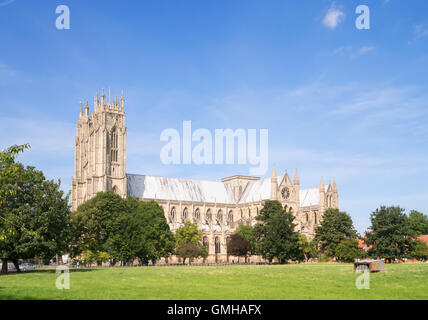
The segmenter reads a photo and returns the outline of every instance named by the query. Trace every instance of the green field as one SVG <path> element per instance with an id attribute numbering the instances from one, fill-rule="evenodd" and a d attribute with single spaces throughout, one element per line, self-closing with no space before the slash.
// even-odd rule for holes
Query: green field
<path id="1" fill-rule="evenodd" d="M 112 268 L 106 269 L 75 269 L 70 272 L 70 290 L 56 290 L 56 277 L 55 270 L 43 270 L 22 274 L 12 274 L 0 277 L 0 299 L 156 299 L 164 300 L 177 299 L 227 300 L 232 299 L 312 299 L 428 299 L 428 264 L 401 264 L 387 265 L 384 272 L 370 274 L 370 290 L 358 290 L 355 285 L 356 275 L 351 264 L 302 264 L 299 265 L 241 266 L 191 267 Z"/>

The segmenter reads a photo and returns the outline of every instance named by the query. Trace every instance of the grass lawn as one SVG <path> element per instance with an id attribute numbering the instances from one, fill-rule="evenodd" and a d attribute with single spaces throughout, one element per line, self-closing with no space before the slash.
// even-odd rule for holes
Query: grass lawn
<path id="1" fill-rule="evenodd" d="M 170 299 L 211 300 L 246 299 L 262 300 L 269 299 L 428 299 L 428 264 L 401 264 L 387 265 L 384 272 L 370 274 L 370 290 L 358 290 L 355 285 L 355 281 L 359 275 L 354 274 L 352 264 L 303 264 L 299 265 L 243 266 L 193 267 L 112 268 L 98 269 L 75 269 L 70 272 L 70 290 L 56 290 L 56 277 L 55 270 L 41 270 L 29 273 L 0 276 L 0 299 L 53 299 L 57 300 L 68 299 L 154 299 L 166 300 Z"/>

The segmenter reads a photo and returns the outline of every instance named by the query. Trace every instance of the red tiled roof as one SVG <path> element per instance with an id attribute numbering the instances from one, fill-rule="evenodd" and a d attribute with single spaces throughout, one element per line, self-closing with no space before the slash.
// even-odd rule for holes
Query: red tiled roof
<path id="1" fill-rule="evenodd" d="M 356 238 L 358 239 L 355 239 L 359 242 L 358 243 L 359 248 L 363 249 L 367 252 L 372 246 L 367 246 L 363 239 Z"/>
<path id="2" fill-rule="evenodd" d="M 424 241 L 428 246 L 428 235 L 422 235 L 418 237 L 418 239 Z"/>

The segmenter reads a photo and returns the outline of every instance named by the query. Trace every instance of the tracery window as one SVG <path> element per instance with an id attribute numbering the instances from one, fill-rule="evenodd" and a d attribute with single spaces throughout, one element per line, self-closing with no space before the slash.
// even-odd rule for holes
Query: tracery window
<path id="1" fill-rule="evenodd" d="M 212 219 L 212 215 L 210 210 L 209 209 L 206 213 L 206 217 L 207 221 L 211 221 Z"/>
<path id="2" fill-rule="evenodd" d="M 207 250 L 209 253 L 209 241 L 207 237 L 204 237 L 203 240 L 203 245 Z"/>
<path id="3" fill-rule="evenodd" d="M 228 220 L 229 222 L 233 222 L 234 220 L 233 216 L 233 212 L 231 210 L 228 215 Z"/>
<path id="4" fill-rule="evenodd" d="M 118 135 L 116 131 L 113 131 L 111 137 L 111 161 L 114 162 L 118 162 Z"/>
<path id="5" fill-rule="evenodd" d="M 222 222 L 223 218 L 222 212 L 220 209 L 217 214 L 217 218 L 218 222 Z"/>
<path id="6" fill-rule="evenodd" d="M 198 209 L 196 209 L 194 215 L 195 220 L 198 221 L 200 220 L 200 210 Z"/>
<path id="7" fill-rule="evenodd" d="M 215 240 L 215 254 L 220 254 L 221 252 L 221 248 L 220 241 L 218 237 L 216 237 Z"/>

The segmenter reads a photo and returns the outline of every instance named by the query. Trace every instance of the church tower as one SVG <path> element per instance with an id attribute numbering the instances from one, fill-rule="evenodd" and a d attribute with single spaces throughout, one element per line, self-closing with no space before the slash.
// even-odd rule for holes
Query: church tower
<path id="1" fill-rule="evenodd" d="M 100 99 L 97 94 L 94 100 L 94 110 L 90 115 L 89 110 L 89 103 L 86 102 L 85 109 L 81 106 L 79 118 L 77 122 L 77 133 L 75 141 L 75 168 L 74 177 L 72 183 L 72 211 L 76 210 L 79 205 L 92 198 L 99 192 L 103 192 L 111 190 L 125 198 L 127 193 L 126 172 L 126 132 L 123 92 L 120 101 L 116 97 L 110 104 L 110 98 L 107 103 L 103 88 L 102 94 Z"/>

